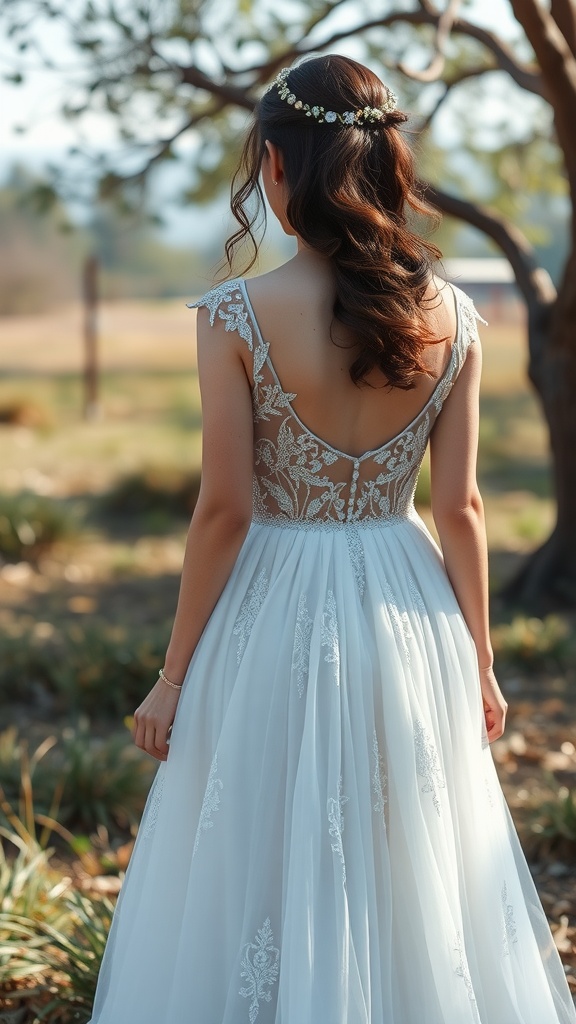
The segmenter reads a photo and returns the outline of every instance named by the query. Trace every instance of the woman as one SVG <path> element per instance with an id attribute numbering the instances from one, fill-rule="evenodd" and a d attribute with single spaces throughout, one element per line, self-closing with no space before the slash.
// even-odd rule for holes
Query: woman
<path id="1" fill-rule="evenodd" d="M 489 744 L 504 731 L 507 706 L 494 676 L 489 634 L 486 538 L 475 472 L 481 354 L 473 306 L 464 294 L 433 276 L 438 250 L 413 232 L 406 214 L 428 212 L 413 190 L 413 169 L 394 95 L 368 69 L 341 55 L 309 58 L 281 72 L 259 103 L 243 156 L 244 179 L 231 201 L 241 229 L 226 244 L 228 260 L 254 224 L 244 206 L 262 182 L 273 212 L 298 245 L 296 257 L 270 274 L 229 280 L 198 301 L 198 361 L 203 408 L 203 486 L 190 528 L 174 629 L 160 678 L 135 714 L 134 742 L 160 760 L 112 927 L 94 1006 L 93 1024 L 576 1024 L 565 975 L 495 772 Z M 413 508 L 415 481 L 430 437 L 433 508 L 442 554 Z"/>

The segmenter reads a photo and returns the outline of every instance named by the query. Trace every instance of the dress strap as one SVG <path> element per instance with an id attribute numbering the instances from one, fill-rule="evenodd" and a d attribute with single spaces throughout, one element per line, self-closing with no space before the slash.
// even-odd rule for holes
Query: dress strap
<path id="1" fill-rule="evenodd" d="M 253 375 L 255 383 L 259 378 L 260 371 L 267 356 L 268 348 L 261 337 L 258 326 L 253 320 L 253 315 L 250 307 L 246 300 L 247 296 L 243 284 L 243 278 L 236 278 L 218 285 L 211 289 L 195 302 L 187 303 L 188 308 L 197 308 L 203 306 L 208 308 L 210 325 L 214 326 L 216 312 L 221 320 L 225 321 L 225 331 L 236 331 L 246 342 L 249 349 L 253 354 Z"/>

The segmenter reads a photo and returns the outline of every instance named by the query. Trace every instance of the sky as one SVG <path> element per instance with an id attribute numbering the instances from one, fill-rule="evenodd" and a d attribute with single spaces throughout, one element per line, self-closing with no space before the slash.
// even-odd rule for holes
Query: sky
<path id="1" fill-rule="evenodd" d="M 27 76 L 25 84 L 17 86 L 2 82 L 2 102 L 0 106 L 0 178 L 4 177 L 10 166 L 17 162 L 39 171 L 48 163 L 62 161 L 68 147 L 78 143 L 78 128 L 63 118 L 60 112 L 61 103 L 69 94 L 69 76 L 54 71 L 36 70 Z M 184 209 L 170 201 L 186 183 L 185 161 L 192 160 L 197 139 L 192 132 L 180 139 L 177 150 L 183 162 L 167 166 L 156 179 L 155 192 L 161 203 L 165 225 L 163 232 L 165 239 L 175 244 L 183 243 L 190 235 L 203 236 L 214 228 L 214 216 L 227 217 L 221 201 L 202 208 Z M 509 36 L 515 31 L 515 23 L 507 0 L 470 0 L 466 7 L 466 16 L 490 28 L 497 27 L 499 33 Z M 82 131 L 92 147 L 107 149 L 114 146 L 114 130 L 110 119 L 102 115 L 90 114 L 83 122 Z M 58 54 L 58 65 L 66 64 L 72 72 L 79 67 L 80 59 L 76 53 L 67 53 L 63 35 L 56 24 L 51 24 L 43 34 L 42 43 L 45 52 Z M 364 3 L 352 0 L 338 13 L 343 26 L 355 23 L 359 15 L 363 17 Z M 0 35 L 0 74 L 14 69 L 13 52 L 10 43 Z M 449 147 L 457 116 L 448 106 L 440 124 L 444 144 Z M 491 99 L 495 120 L 504 113 L 499 110 L 498 91 L 493 89 Z M 338 50 L 355 55 L 353 46 L 340 45 Z M 23 125 L 28 129 L 23 134 L 19 130 Z"/>

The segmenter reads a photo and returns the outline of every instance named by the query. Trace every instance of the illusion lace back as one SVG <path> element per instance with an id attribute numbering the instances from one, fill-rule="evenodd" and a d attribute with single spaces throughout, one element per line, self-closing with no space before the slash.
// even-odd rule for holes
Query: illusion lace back
<path id="1" fill-rule="evenodd" d="M 311 432 L 296 415 L 292 403 L 298 395 L 284 391 L 269 356 L 269 346 L 262 337 L 243 278 L 219 285 L 192 306 L 207 305 L 212 326 L 216 316 L 224 320 L 226 331 L 238 331 L 253 354 L 253 405 L 255 430 L 254 495 L 254 521 L 313 527 L 373 523 L 377 525 L 411 515 L 417 478 L 432 427 L 465 359 L 467 348 L 477 337 L 476 312 L 470 298 L 454 287 L 457 303 L 458 325 L 449 363 L 424 407 L 405 429 L 380 447 L 355 458 L 336 449 Z"/>
<path id="2" fill-rule="evenodd" d="M 398 435 L 357 459 L 336 449 L 308 430 L 293 410 L 295 395 L 284 392 L 253 314 L 244 282 L 239 278 L 215 288 L 192 305 L 207 305 L 211 321 L 238 333 L 253 356 L 254 474 L 253 518 L 236 563 L 195 649 L 180 695 L 167 761 L 158 768 L 117 905 L 98 983 L 91 1024 L 576 1024 L 576 1015 L 561 962 L 498 779 L 485 726 L 476 650 L 443 565 L 442 554 L 414 508 L 413 495 L 428 437 L 477 334 L 475 308 L 456 288 L 458 327 L 447 368 L 421 411 Z"/>

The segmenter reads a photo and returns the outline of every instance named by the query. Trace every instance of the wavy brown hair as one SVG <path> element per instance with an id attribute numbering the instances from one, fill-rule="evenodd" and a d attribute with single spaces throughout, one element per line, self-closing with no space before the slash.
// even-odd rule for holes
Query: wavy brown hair
<path id="1" fill-rule="evenodd" d="M 225 242 L 226 261 L 231 271 L 236 247 L 248 237 L 255 251 L 243 271 L 247 272 L 257 260 L 259 244 L 252 232 L 262 212 L 265 227 L 266 211 L 259 176 L 267 139 L 282 151 L 284 172 L 289 196 L 285 215 L 294 230 L 309 246 L 332 261 L 337 281 L 333 317 L 352 330 L 359 353 L 349 369 L 352 380 L 359 384 L 375 366 L 379 367 L 390 386 L 411 389 L 418 374 L 429 372 L 421 359 L 425 345 L 443 340 L 432 331 L 425 314 L 431 299 L 425 297 L 433 277 L 432 264 L 442 256 L 439 249 L 412 230 L 408 222 L 409 211 L 438 220 L 438 216 L 417 193 L 412 154 L 399 129 L 408 116 L 397 109 L 371 124 L 343 125 L 338 121 L 321 123 L 281 98 L 275 85 L 257 102 L 254 116 L 231 187 L 231 210 L 241 227 Z M 345 56 L 331 54 L 305 58 L 292 66 L 286 83 L 301 102 L 340 112 L 385 105 L 388 90 L 370 69 Z M 248 212 L 248 200 L 255 198 L 255 208 Z"/>

